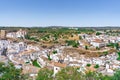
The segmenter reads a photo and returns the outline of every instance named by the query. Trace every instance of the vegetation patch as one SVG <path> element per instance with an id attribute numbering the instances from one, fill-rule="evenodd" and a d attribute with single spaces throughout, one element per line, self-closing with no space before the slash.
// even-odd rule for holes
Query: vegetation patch
<path id="1" fill-rule="evenodd" d="M 41 67 L 37 62 L 37 60 L 33 60 L 35 61 L 32 61 L 33 66 L 40 67 Z"/>
<path id="2" fill-rule="evenodd" d="M 104 55 L 107 55 L 108 53 L 108 51 L 103 52 Z"/>
<path id="3" fill-rule="evenodd" d="M 117 43 L 110 43 L 106 45 L 108 46 L 106 47 L 111 47 L 116 49 L 117 51 L 119 48 L 119 44 Z"/>
<path id="4" fill-rule="evenodd" d="M 57 52 L 57 50 L 55 50 L 54 49 L 53 54 L 56 54 Z"/>
<path id="5" fill-rule="evenodd" d="M 120 60 L 120 52 L 117 52 L 118 56 L 117 60 Z"/>
<path id="6" fill-rule="evenodd" d="M 96 31 L 96 35 L 101 35 L 103 33 L 97 32 Z"/>
<path id="7" fill-rule="evenodd" d="M 97 64 L 93 67 L 95 68 L 99 68 L 99 65 Z"/>
<path id="8" fill-rule="evenodd" d="M 66 40 L 66 42 L 68 46 L 77 47 L 79 46 L 79 43 L 77 41 L 73 40 Z"/>
<path id="9" fill-rule="evenodd" d="M 51 61 L 52 60 L 50 56 L 51 55 L 47 55 L 49 61 Z"/>
<path id="10" fill-rule="evenodd" d="M 89 67 L 92 65 L 90 64 L 85 65 L 88 67 Z"/>

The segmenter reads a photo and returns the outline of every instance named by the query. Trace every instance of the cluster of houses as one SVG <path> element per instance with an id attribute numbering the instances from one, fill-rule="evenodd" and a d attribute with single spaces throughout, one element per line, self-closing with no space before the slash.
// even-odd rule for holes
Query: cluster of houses
<path id="1" fill-rule="evenodd" d="M 83 71 L 88 69 L 88 68 L 87 64 L 91 64 L 90 70 L 95 70 L 104 74 L 113 74 L 116 69 L 120 68 L 120 61 L 118 61 L 115 59 L 119 56 L 115 53 L 113 53 L 106 56 L 96 57 L 91 57 L 93 58 L 86 57 L 83 55 L 78 56 L 74 56 L 74 57 L 68 54 L 65 55 L 63 51 L 65 50 L 63 49 L 70 47 L 68 46 L 56 46 L 51 49 L 48 49 L 40 47 L 36 45 L 36 46 L 32 44 L 28 44 L 24 42 L 14 42 L 10 40 L 0 40 L 0 55 L 4 55 L 9 58 L 8 59 L 14 63 L 16 68 L 21 68 L 23 69 L 23 73 L 30 73 L 31 75 L 35 74 L 36 75 L 40 69 L 39 67 L 34 66 L 32 61 L 35 61 L 35 59 L 40 66 L 42 68 L 46 67 L 50 69 L 54 70 L 54 72 L 53 76 L 55 76 L 55 74 L 62 68 L 66 68 L 64 67 L 71 66 L 77 67 L 80 69 L 77 71 L 85 72 Z M 80 36 L 91 45 L 95 47 L 103 47 L 107 45 L 105 44 L 111 43 L 109 42 L 115 43 L 120 41 L 120 38 L 115 36 L 99 35 L 99 36 L 83 34 L 78 35 Z M 20 37 L 25 38 L 26 32 L 22 30 L 20 30 L 16 32 L 11 32 L 6 34 L 6 37 L 12 38 L 16 38 Z M 98 69 L 93 69 L 96 64 L 100 66 Z M 79 42 L 80 44 L 80 41 Z"/>
<path id="2" fill-rule="evenodd" d="M 100 47 L 98 48 L 103 47 L 107 46 L 106 45 L 106 44 L 111 43 L 116 43 L 120 42 L 120 37 L 118 36 L 111 36 L 103 34 L 99 35 L 94 35 L 96 34 L 91 35 L 85 34 L 77 34 L 83 38 L 81 39 L 83 39 L 88 42 L 88 43 L 94 47 Z"/>
<path id="3" fill-rule="evenodd" d="M 20 29 L 19 31 L 15 32 L 10 32 L 6 34 L 6 37 L 9 38 L 25 38 L 26 32 L 25 30 Z"/>
<path id="4" fill-rule="evenodd" d="M 60 52 L 66 47 L 64 46 L 60 46 L 62 47 L 57 47 L 53 49 L 46 49 L 32 50 L 24 51 L 20 53 L 18 55 L 12 54 L 11 54 L 8 56 L 12 55 L 12 59 L 10 58 L 11 62 L 12 60 L 16 65 L 23 64 L 19 66 L 23 67 L 22 68 L 26 66 L 30 69 L 28 65 L 32 66 L 32 61 L 37 60 L 37 63 L 42 67 L 40 68 L 46 67 L 50 69 L 54 70 L 54 75 L 53 73 L 54 77 L 56 73 L 62 68 L 64 68 L 68 66 L 78 67 L 79 69 L 79 71 L 84 72 L 84 70 L 87 70 L 87 64 L 91 64 L 91 66 L 94 65 L 98 64 L 100 67 L 97 69 L 89 69 L 91 70 L 95 70 L 104 74 L 108 74 L 112 75 L 113 74 L 115 70 L 120 68 L 120 61 L 116 60 L 118 56 L 116 53 L 110 54 L 106 56 L 96 57 L 90 58 L 86 57 L 83 55 L 82 54 L 79 58 L 73 57 L 72 57 L 69 55 L 64 56 L 63 52 Z M 36 70 L 31 72 L 31 74 L 36 74 L 39 70 L 39 68 L 36 68 Z M 52 54 L 54 53 L 50 53 L 54 50 L 58 51 L 56 52 L 58 53 Z M 50 56 L 51 60 L 49 60 L 47 55 L 50 54 Z M 94 68 L 94 67 L 95 66 L 91 67 Z"/>

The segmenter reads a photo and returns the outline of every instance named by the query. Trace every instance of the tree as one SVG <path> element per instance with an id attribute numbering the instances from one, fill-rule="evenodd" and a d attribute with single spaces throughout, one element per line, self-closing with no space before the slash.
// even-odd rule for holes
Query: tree
<path id="1" fill-rule="evenodd" d="M 25 35 L 25 39 L 30 39 L 30 35 L 26 34 L 28 35 Z"/>
<path id="2" fill-rule="evenodd" d="M 117 50 L 119 49 L 119 45 L 120 44 L 116 43 L 114 45 Z"/>
<path id="3" fill-rule="evenodd" d="M 33 66 L 35 66 L 40 68 L 41 67 L 37 62 L 37 60 L 33 60 L 35 61 L 32 61 Z"/>
<path id="4" fill-rule="evenodd" d="M 100 50 L 100 48 L 98 47 L 96 47 L 96 50 Z"/>
<path id="5" fill-rule="evenodd" d="M 48 55 L 47 53 L 48 60 L 52 61 L 50 60 L 52 60 L 49 53 Z"/>
<path id="6" fill-rule="evenodd" d="M 57 52 L 57 50 L 55 50 L 51 53 L 56 54 Z"/>
<path id="7" fill-rule="evenodd" d="M 88 50 L 88 46 L 85 46 L 85 49 Z"/>
<path id="8" fill-rule="evenodd" d="M 79 46 L 79 42 L 74 40 L 66 40 L 67 45 L 70 46 L 71 45 L 73 47 L 78 47 Z"/>
<path id="9" fill-rule="evenodd" d="M 83 37 L 79 36 L 79 39 L 82 40 L 82 38 Z"/>
<path id="10" fill-rule="evenodd" d="M 112 80 L 120 80 L 120 70 L 116 70 L 116 72 L 115 72 Z"/>
<path id="11" fill-rule="evenodd" d="M 101 73 L 93 72 L 88 72 L 87 74 L 86 72 L 85 79 L 86 80 L 103 80 L 102 77 L 103 77 Z"/>
<path id="12" fill-rule="evenodd" d="M 114 80 L 113 77 L 114 76 L 110 76 L 104 75 L 106 76 L 103 76 L 102 75 L 101 80 Z"/>
<path id="13" fill-rule="evenodd" d="M 101 35 L 103 33 L 97 32 L 96 31 L 96 35 Z"/>
<path id="14" fill-rule="evenodd" d="M 76 41 L 72 46 L 77 48 L 79 45 L 78 41 L 77 43 Z"/>
<path id="15" fill-rule="evenodd" d="M 95 68 L 99 68 L 99 65 L 97 64 L 93 67 Z"/>
<path id="16" fill-rule="evenodd" d="M 21 74 L 21 70 L 20 69 L 16 69 L 12 63 L 8 63 L 7 65 L 3 63 L 0 63 L 0 73 L 1 75 L 0 80 L 22 80 Z"/>
<path id="17" fill-rule="evenodd" d="M 90 64 L 85 65 L 88 67 L 89 67 L 92 65 Z"/>
<path id="18" fill-rule="evenodd" d="M 117 52 L 118 56 L 117 60 L 120 60 L 120 52 Z"/>
<path id="19" fill-rule="evenodd" d="M 117 53 L 120 58 L 120 52 L 117 52 Z"/>
<path id="20" fill-rule="evenodd" d="M 42 68 L 44 69 L 40 69 L 39 73 L 38 71 L 38 75 L 36 79 L 37 80 L 53 80 L 52 74 L 53 76 L 53 71 L 46 68 Z"/>
<path id="21" fill-rule="evenodd" d="M 108 51 L 103 52 L 104 55 L 107 55 L 108 53 Z"/>
<path id="22" fill-rule="evenodd" d="M 77 71 L 77 68 L 71 67 L 66 67 L 68 68 L 64 68 L 56 74 L 55 79 L 56 80 L 85 80 L 84 77 L 85 76 L 81 73 Z"/>

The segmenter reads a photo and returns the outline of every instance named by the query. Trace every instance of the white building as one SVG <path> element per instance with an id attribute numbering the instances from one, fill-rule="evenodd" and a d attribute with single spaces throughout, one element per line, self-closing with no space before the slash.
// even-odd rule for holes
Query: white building
<path id="1" fill-rule="evenodd" d="M 12 33 L 7 33 L 6 36 L 8 38 L 16 38 L 16 33 L 14 32 L 10 32 Z"/>
<path id="2" fill-rule="evenodd" d="M 52 63 L 54 68 L 54 72 L 53 76 L 55 76 L 56 72 L 57 74 L 59 70 L 60 72 L 61 68 L 65 68 L 67 65 L 63 63 L 54 62 Z"/>
<path id="3" fill-rule="evenodd" d="M 25 38 L 26 32 L 25 30 L 20 29 L 19 31 L 15 32 L 11 32 L 6 34 L 6 37 L 9 38 L 22 38 L 20 37 Z"/>
<path id="4" fill-rule="evenodd" d="M 96 39 L 90 42 L 90 43 L 92 46 L 100 48 L 100 47 L 104 47 L 106 45 L 102 40 Z"/>
<path id="5" fill-rule="evenodd" d="M 21 29 L 20 30 L 16 32 L 16 37 L 19 38 L 20 37 L 25 38 L 26 33 L 27 32 Z"/>

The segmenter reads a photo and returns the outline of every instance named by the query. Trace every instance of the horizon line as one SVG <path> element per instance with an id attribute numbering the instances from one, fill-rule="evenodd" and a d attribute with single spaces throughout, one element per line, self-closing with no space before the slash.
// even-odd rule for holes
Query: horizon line
<path id="1" fill-rule="evenodd" d="M 120 26 L 0 26 L 1 27 L 29 27 L 27 28 L 32 27 L 75 27 L 73 28 L 78 27 L 120 27 Z"/>

